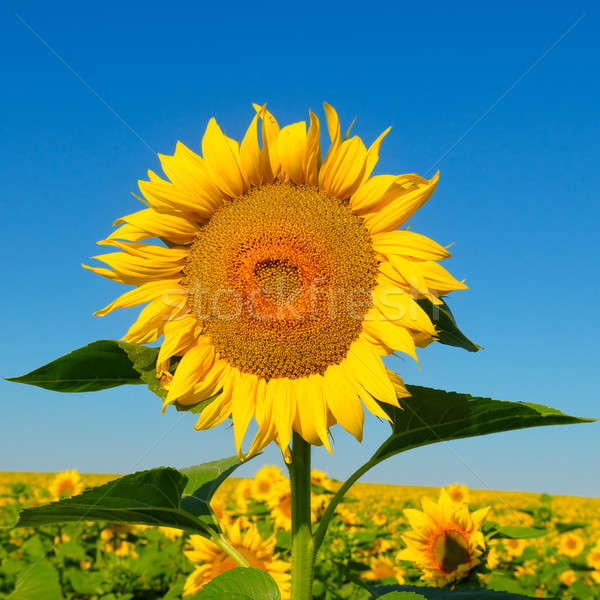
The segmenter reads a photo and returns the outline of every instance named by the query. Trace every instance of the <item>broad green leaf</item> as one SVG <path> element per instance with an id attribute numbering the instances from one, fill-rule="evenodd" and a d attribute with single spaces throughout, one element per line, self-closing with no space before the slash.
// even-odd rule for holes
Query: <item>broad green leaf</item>
<path id="1" fill-rule="evenodd" d="M 410 596 L 394 596 L 390 594 L 400 592 L 416 594 L 415 598 L 424 598 L 428 600 L 521 600 L 529 598 L 529 597 L 522 595 L 504 592 L 493 591 L 488 589 L 461 589 L 435 588 L 407 585 L 392 585 L 390 586 L 378 586 L 372 589 L 376 598 L 381 598 L 387 600 L 394 600 L 402 598 L 409 600 Z"/>
<path id="2" fill-rule="evenodd" d="M 417 302 L 429 317 L 438 332 L 438 341 L 443 344 L 462 348 L 471 352 L 475 352 L 483 348 L 473 342 L 463 334 L 458 327 L 449 306 L 444 302 L 440 305 L 434 305 L 429 299 L 419 299 Z"/>
<path id="3" fill-rule="evenodd" d="M 280 600 L 281 596 L 277 585 L 270 575 L 263 571 L 257 569 L 239 567 L 225 572 L 206 584 L 201 591 L 194 595 L 189 597 L 189 600 Z"/>
<path id="4" fill-rule="evenodd" d="M 565 533 L 577 529 L 582 528 L 586 528 L 588 524 L 581 522 L 555 522 L 555 526 L 559 533 Z"/>
<path id="5" fill-rule="evenodd" d="M 139 375 L 140 383 L 145 383 L 152 392 L 162 398 L 166 397 L 167 392 L 162 386 L 156 376 L 156 362 L 159 350 L 158 348 L 147 347 L 147 346 L 119 341 L 117 345 L 127 354 L 132 366 Z"/>
<path id="6" fill-rule="evenodd" d="M 495 522 L 489 521 L 484 524 L 483 529 L 485 534 L 489 535 L 489 539 L 530 539 L 542 537 L 548 534 L 548 530 L 536 527 L 514 526 L 502 526 Z"/>
<path id="7" fill-rule="evenodd" d="M 22 569 L 17 577 L 17 581 L 14 591 L 7 596 L 6 600 L 31 600 L 35 599 L 52 600 L 64 600 L 60 584 L 57 570 L 47 561 L 38 562 L 34 565 Z"/>
<path id="8" fill-rule="evenodd" d="M 209 536 L 214 529 L 198 520 L 195 516 L 185 511 L 181 505 L 181 497 L 188 478 L 173 468 L 157 468 L 124 476 L 101 486 L 89 489 L 76 496 L 41 506 L 23 509 L 17 526 L 36 526 L 54 523 L 85 520 L 99 520 L 117 523 L 131 523 L 174 527 Z"/>
<path id="9" fill-rule="evenodd" d="M 537 426 L 582 423 L 595 421 L 563 414 L 558 410 L 537 404 L 504 401 L 423 387 L 406 385 L 412 397 L 399 399 L 402 409 L 387 404 L 379 403 L 391 418 L 392 433 L 381 445 L 369 460 L 355 471 L 339 488 L 327 508 L 315 533 L 315 549 L 318 550 L 325 536 L 328 525 L 335 512 L 335 508 L 352 485 L 369 470 L 384 460 L 402 452 L 418 447 L 439 442 Z M 391 379 L 398 376 L 389 371 Z"/>
<path id="10" fill-rule="evenodd" d="M 76 569 L 70 569 L 67 574 L 69 580 L 75 592 L 86 597 L 97 595 L 101 595 L 104 591 L 107 583 L 105 576 L 98 572 L 84 571 Z"/>
<path id="11" fill-rule="evenodd" d="M 75 350 L 59 358 L 24 375 L 7 379 L 10 381 L 32 385 L 59 392 L 89 392 L 102 390 L 126 384 L 138 384 L 143 383 L 140 377 L 140 373 L 135 369 L 126 351 L 121 347 L 119 342 L 112 340 L 100 340 L 91 343 L 86 346 Z"/>
<path id="12" fill-rule="evenodd" d="M 511 402 L 416 386 L 408 385 L 407 388 L 412 397 L 399 399 L 403 409 L 399 409 L 387 404 L 380 404 L 392 419 L 392 435 L 379 447 L 371 460 L 378 462 L 401 452 L 424 445 L 456 439 L 537 426 L 592 422 L 593 420 L 566 415 L 558 410 L 537 404 L 518 402 Z"/>
<path id="13" fill-rule="evenodd" d="M 184 490 L 184 495 L 182 501 L 182 505 L 185 510 L 197 516 L 206 515 L 211 515 L 210 502 L 217 489 L 221 484 L 233 471 L 239 467 L 242 463 L 236 455 L 228 458 L 222 459 L 201 464 L 182 469 L 181 471 L 188 479 L 187 483 Z"/>

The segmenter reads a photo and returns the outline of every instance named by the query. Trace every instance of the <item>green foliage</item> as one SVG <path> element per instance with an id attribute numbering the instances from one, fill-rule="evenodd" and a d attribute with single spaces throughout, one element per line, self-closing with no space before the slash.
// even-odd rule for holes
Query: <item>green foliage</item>
<path id="1" fill-rule="evenodd" d="M 281 600 L 280 592 L 274 580 L 266 572 L 253 568 L 237 568 L 225 572 L 205 585 L 202 590 L 190 598 L 190 600 Z"/>
<path id="2" fill-rule="evenodd" d="M 392 586 L 382 586 L 375 588 L 374 592 L 376 598 L 381 598 L 386 600 L 417 599 L 424 598 L 428 600 L 521 600 L 529 598 L 528 596 L 482 589 L 463 589 L 431 588 L 418 586 L 404 585 L 396 585 Z M 396 597 L 392 594 L 401 594 Z M 413 594 L 411 595 L 401 595 L 403 594 Z"/>
<path id="3" fill-rule="evenodd" d="M 231 457 L 205 463 L 180 470 L 187 478 L 187 482 L 183 491 L 182 508 L 188 512 L 198 517 L 211 515 L 210 502 L 214 494 L 223 481 L 237 469 L 242 463 L 236 455 Z"/>
<path id="4" fill-rule="evenodd" d="M 7 379 L 10 381 L 32 385 L 53 391 L 74 393 L 98 391 L 126 384 L 138 384 L 143 383 L 139 372 L 134 366 L 126 350 L 120 345 L 124 343 L 111 340 L 99 340 L 71 352 L 24 375 Z M 154 348 L 155 356 L 158 351 Z"/>
<path id="5" fill-rule="evenodd" d="M 407 388 L 412 397 L 400 399 L 402 410 L 387 404 L 381 404 L 392 420 L 392 434 L 379 448 L 375 453 L 372 460 L 379 462 L 398 453 L 417 447 L 433 443 L 506 431 L 537 426 L 581 423 L 590 422 L 594 420 L 565 415 L 558 410 L 537 404 L 518 402 L 511 402 L 424 387 L 408 385 Z"/>
<path id="6" fill-rule="evenodd" d="M 24 569 L 19 573 L 14 591 L 7 598 L 7 600 L 32 600 L 36 599 L 45 600 L 64 600 L 60 584 L 57 569 L 47 562 L 43 561 Z"/>
<path id="7" fill-rule="evenodd" d="M 182 497 L 188 478 L 173 468 L 158 468 L 139 472 L 119 478 L 104 485 L 89 489 L 78 495 L 42 506 L 27 508 L 21 513 L 17 526 L 34 526 L 83 520 L 99 520 L 117 523 L 129 523 L 155 525 L 179 528 L 210 537 L 217 529 L 216 525 L 201 521 L 182 507 Z M 208 504 L 203 514 L 210 515 Z M 209 486 L 210 482 L 207 478 L 203 486 Z M 202 466 L 197 466 L 196 470 L 200 471 Z"/>
<path id="8" fill-rule="evenodd" d="M 513 526 L 501 526 L 494 522 L 489 521 L 484 524 L 484 531 L 489 539 L 529 539 L 538 538 L 548 534 L 547 530 L 535 527 Z"/>
<path id="9" fill-rule="evenodd" d="M 448 305 L 443 300 L 441 305 L 434 305 L 429 299 L 419 299 L 417 302 L 429 317 L 435 326 L 438 333 L 438 341 L 443 344 L 462 348 L 474 353 L 483 347 L 476 344 L 466 337 L 458 327 L 453 315 Z"/>

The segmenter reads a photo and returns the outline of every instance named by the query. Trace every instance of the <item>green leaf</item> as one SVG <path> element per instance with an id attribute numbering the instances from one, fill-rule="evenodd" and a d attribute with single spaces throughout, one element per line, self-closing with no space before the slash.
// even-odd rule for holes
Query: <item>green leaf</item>
<path id="1" fill-rule="evenodd" d="M 412 397 L 399 399 L 403 409 L 399 409 L 387 404 L 380 404 L 392 419 L 392 434 L 377 450 L 371 460 L 377 463 L 402 451 L 433 443 L 506 431 L 537 426 L 582 423 L 595 421 L 563 414 L 558 410 L 541 405 L 529 403 L 503 401 L 429 388 L 407 385 Z"/>
<path id="2" fill-rule="evenodd" d="M 72 569 L 68 571 L 68 578 L 75 592 L 86 596 L 101 595 L 104 591 L 106 584 L 106 577 L 99 573 L 95 572 Z"/>
<path id="3" fill-rule="evenodd" d="M 230 457 L 197 465 L 180 470 L 188 479 L 187 483 L 184 490 L 184 496 L 182 500 L 182 507 L 187 511 L 196 516 L 207 515 L 211 514 L 210 502 L 217 489 L 228 476 L 242 464 L 237 456 Z"/>
<path id="4" fill-rule="evenodd" d="M 372 589 L 376 598 L 382 598 L 388 600 L 394 600 L 404 598 L 408 600 L 411 596 L 394 596 L 390 594 L 396 592 L 412 593 L 416 594 L 415 598 L 425 598 L 429 600 L 522 600 L 528 598 L 527 596 L 510 593 L 493 591 L 486 589 L 461 589 L 435 588 L 407 585 L 393 585 L 391 586 L 378 586 Z"/>
<path id="5" fill-rule="evenodd" d="M 194 515 L 187 512 L 181 507 L 181 496 L 187 482 L 187 477 L 175 469 L 163 467 L 127 475 L 103 485 L 85 491 L 78 495 L 42 506 L 27 508 L 21 513 L 17 526 L 35 526 L 72 521 L 89 520 L 99 520 L 117 523 L 128 523 L 156 525 L 180 528 L 207 536 L 211 535 L 215 528 L 200 522 Z"/>
<path id="6" fill-rule="evenodd" d="M 495 522 L 488 522 L 483 525 L 484 533 L 489 534 L 489 539 L 530 539 L 542 537 L 547 535 L 548 531 L 545 529 L 533 527 L 517 526 L 501 526 Z"/>
<path id="7" fill-rule="evenodd" d="M 418 594 L 414 592 L 407 592 L 394 591 L 378 597 L 384 600 L 427 600 L 425 596 Z"/>
<path id="8" fill-rule="evenodd" d="M 138 372 L 134 367 L 125 350 L 121 347 L 119 342 L 112 340 L 101 340 L 90 343 L 86 346 L 75 350 L 59 358 L 24 375 L 7 379 L 10 381 L 32 385 L 59 392 L 89 392 L 102 390 L 126 384 L 138 384 L 143 383 Z"/>
<path id="9" fill-rule="evenodd" d="M 159 350 L 158 348 L 147 347 L 147 346 L 119 341 L 118 345 L 126 354 L 133 368 L 139 375 L 140 382 L 146 384 L 150 390 L 161 398 L 165 398 L 167 393 L 156 377 L 156 362 Z"/>
<path id="10" fill-rule="evenodd" d="M 434 305 L 429 299 L 419 299 L 417 302 L 429 317 L 438 332 L 438 341 L 443 344 L 462 348 L 474 353 L 482 348 L 482 347 L 474 343 L 461 332 L 448 305 L 443 300 L 441 305 Z"/>
<path id="11" fill-rule="evenodd" d="M 201 591 L 194 595 L 189 597 L 189 600 L 280 600 L 281 596 L 277 585 L 270 575 L 258 569 L 238 567 L 225 572 L 206 584 Z"/>
<path id="12" fill-rule="evenodd" d="M 559 410 L 532 403 L 510 402 L 423 387 L 406 385 L 411 397 L 398 399 L 403 408 L 397 408 L 387 404 L 379 403 L 391 419 L 392 433 L 375 452 L 369 461 L 357 469 L 337 490 L 320 521 L 314 537 L 316 552 L 322 543 L 329 523 L 335 512 L 335 508 L 352 485 L 369 470 L 384 460 L 407 450 L 434 443 L 536 426 L 582 423 L 595 421 L 563 414 Z M 388 371 L 392 380 L 398 377 L 395 373 Z"/>
<path id="13" fill-rule="evenodd" d="M 64 600 L 57 570 L 49 563 L 44 561 L 38 562 L 33 566 L 24 569 L 19 573 L 14 591 L 7 598 L 7 600 L 30 600 L 34 599 L 53 600 Z"/>
<path id="14" fill-rule="evenodd" d="M 577 529 L 582 528 L 586 528 L 588 524 L 581 522 L 555 522 L 555 526 L 559 533 L 565 533 Z"/>

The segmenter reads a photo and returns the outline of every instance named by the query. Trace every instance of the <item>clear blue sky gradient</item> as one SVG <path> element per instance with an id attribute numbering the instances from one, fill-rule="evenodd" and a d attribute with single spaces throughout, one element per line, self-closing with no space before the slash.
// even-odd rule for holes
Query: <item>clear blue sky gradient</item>
<path id="1" fill-rule="evenodd" d="M 148 169 L 160 170 L 156 152 L 172 153 L 177 139 L 198 150 L 207 120 L 213 115 L 230 136 L 240 137 L 252 116 L 251 102 L 267 103 L 282 124 L 306 118 L 309 106 L 321 116 L 323 99 L 335 105 L 346 127 L 356 115 L 355 131 L 369 143 L 388 125 L 394 126 L 383 146 L 377 172 L 432 174 L 439 167 L 442 179 L 434 196 L 412 221 L 412 228 L 444 244 L 455 243 L 448 268 L 471 287 L 449 298 L 462 328 L 486 349 L 476 354 L 438 345 L 422 351 L 420 371 L 410 360 L 390 362 L 408 382 L 512 400 L 539 402 L 581 416 L 599 416 L 598 292 L 600 154 L 598 9 L 577 0 L 569 3 L 518 3 L 502 6 L 429 4 L 424 8 L 399 4 L 395 10 L 380 4 L 307 4 L 286 13 L 279 4 L 238 7 L 233 3 L 106 3 L 93 7 L 78 3 L 7 2 L 0 13 L 2 213 L 2 376 L 18 375 L 95 339 L 120 338 L 137 312 L 131 309 L 100 319 L 91 314 L 126 289 L 83 270 L 79 263 L 99 252 L 94 243 L 110 233 L 113 219 L 141 208 L 131 194 Z M 141 387 L 125 387 L 93 394 L 66 395 L 1 381 L 0 470 L 60 470 L 73 467 L 86 472 L 124 472 L 160 465 L 184 466 L 234 454 L 232 430 L 224 426 L 204 434 L 193 431 L 193 417 L 170 410 L 162 417 L 159 400 Z M 435 445 L 394 458 L 368 474 L 366 481 L 434 485 L 461 481 L 472 487 L 600 496 L 598 424 L 542 428 Z M 336 427 L 334 456 L 317 449 L 314 465 L 342 479 L 387 436 L 387 426 L 369 417 L 362 446 Z M 244 466 L 243 473 L 253 473 L 263 458 Z M 275 448 L 269 449 L 265 460 L 279 461 Z M 583 18 L 561 41 L 561 37 L 584 14 Z"/>

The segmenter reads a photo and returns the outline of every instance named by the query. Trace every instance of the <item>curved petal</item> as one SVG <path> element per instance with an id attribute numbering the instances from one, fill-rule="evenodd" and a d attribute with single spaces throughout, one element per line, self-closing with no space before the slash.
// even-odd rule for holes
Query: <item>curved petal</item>
<path id="1" fill-rule="evenodd" d="M 381 254 L 397 254 L 416 259 L 434 261 L 445 259 L 452 255 L 442 246 L 428 237 L 408 230 L 395 230 L 378 234 L 372 235 L 372 244 L 375 251 Z"/>
<path id="2" fill-rule="evenodd" d="M 199 230 L 199 226 L 191 220 L 184 217 L 157 212 L 149 207 L 118 219 L 114 222 L 115 226 L 121 223 L 127 224 L 112 233 L 107 239 L 123 238 L 137 241 L 151 237 L 161 237 L 177 244 L 188 244 L 193 241 Z M 128 234 L 137 231 L 148 234 L 136 239 L 128 238 Z"/>
<path id="3" fill-rule="evenodd" d="M 318 181 L 320 190 L 329 195 L 342 199 L 348 198 L 357 190 L 361 183 L 365 170 L 366 149 L 360 137 L 355 136 L 335 148 L 331 148 L 320 170 Z"/>
<path id="4" fill-rule="evenodd" d="M 221 191 L 231 197 L 238 197 L 244 194 L 247 188 L 240 164 L 239 152 L 236 153 L 235 149 L 223 133 L 213 116 L 209 121 L 202 142 L 202 150 L 205 161 L 212 178 Z"/>
<path id="5" fill-rule="evenodd" d="M 306 123 L 302 121 L 282 128 L 277 139 L 277 153 L 280 163 L 280 171 L 279 176 L 280 180 L 284 182 L 290 179 L 293 183 L 300 184 L 304 183 L 304 159 L 307 140 L 306 127 Z"/>
<path id="6" fill-rule="evenodd" d="M 158 298 L 150 302 L 140 313 L 137 319 L 132 325 L 125 336 L 121 339 L 130 343 L 137 343 L 141 344 L 153 342 L 161 336 L 165 325 L 170 318 L 181 313 L 185 309 L 187 302 L 187 296 L 183 294 L 170 301 L 166 302 L 163 297 Z"/>
<path id="7" fill-rule="evenodd" d="M 240 160 L 242 168 L 250 185 L 258 186 L 262 183 L 261 160 L 261 152 L 259 145 L 257 131 L 257 123 L 260 115 L 257 113 L 252 120 L 241 143 L 240 150 Z"/>

